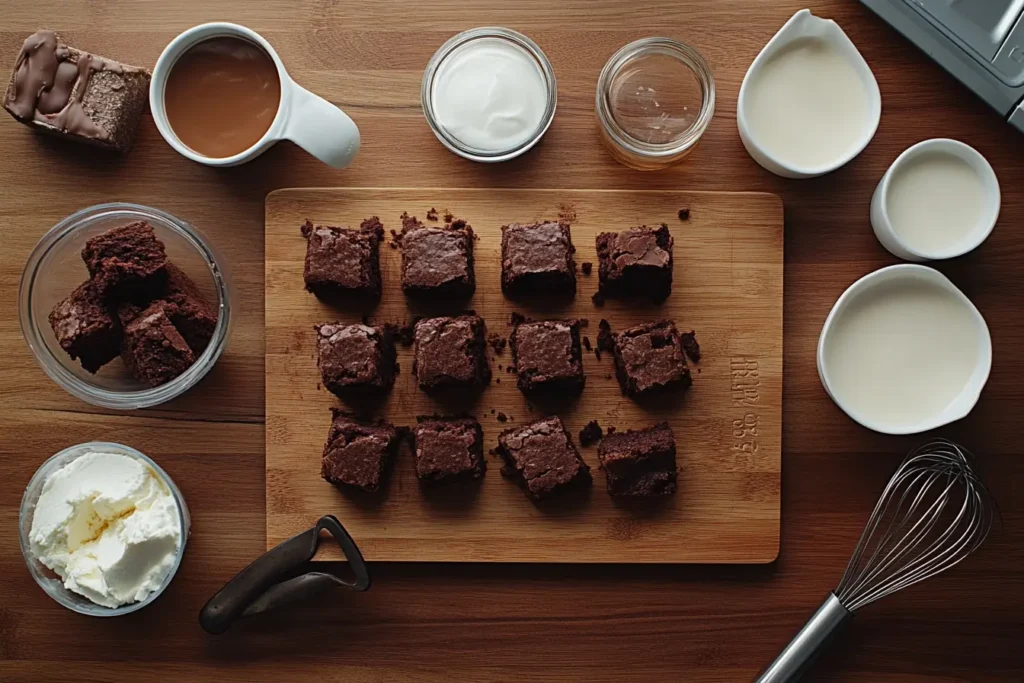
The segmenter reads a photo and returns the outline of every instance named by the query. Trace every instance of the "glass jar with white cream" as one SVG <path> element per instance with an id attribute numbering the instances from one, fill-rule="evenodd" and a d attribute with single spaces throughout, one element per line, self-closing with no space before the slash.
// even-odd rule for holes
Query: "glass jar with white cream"
<path id="1" fill-rule="evenodd" d="M 458 155 L 478 162 L 500 162 L 519 156 L 534 146 L 550 126 L 556 107 L 556 80 L 550 63 L 540 47 L 525 35 L 501 27 L 481 27 L 457 34 L 441 46 L 428 63 L 422 83 L 421 96 L 424 113 L 433 132 L 443 144 Z"/>
<path id="2" fill-rule="evenodd" d="M 600 73 L 596 94 L 596 114 L 603 142 L 619 162 L 639 170 L 656 170 L 675 164 L 691 153 L 710 123 L 715 110 L 715 83 L 710 67 L 696 50 L 682 42 L 667 38 L 649 37 L 625 45 L 610 58 Z"/>

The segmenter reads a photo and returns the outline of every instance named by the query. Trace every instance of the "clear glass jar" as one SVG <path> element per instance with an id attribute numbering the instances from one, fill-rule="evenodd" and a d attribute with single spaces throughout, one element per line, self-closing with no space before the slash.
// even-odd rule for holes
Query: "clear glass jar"
<path id="1" fill-rule="evenodd" d="M 619 162 L 638 170 L 655 170 L 667 167 L 683 159 L 693 150 L 711 121 L 715 107 L 715 83 L 710 67 L 695 49 L 679 41 L 660 37 L 648 37 L 626 44 L 610 58 L 600 73 L 596 93 L 596 113 L 603 142 Z"/>
<path id="2" fill-rule="evenodd" d="M 124 203 L 110 203 L 92 206 L 68 216 L 43 236 L 29 257 L 21 278 L 19 296 L 19 313 L 22 332 L 38 363 L 50 378 L 74 396 L 93 405 L 124 410 L 151 407 L 176 398 L 195 385 L 210 371 L 224 350 L 231 325 L 231 297 L 228 279 L 221 259 L 207 240 L 191 225 L 163 211 L 140 205 Z M 147 221 L 165 246 L 168 258 L 192 279 L 218 311 L 219 317 L 210 343 L 185 372 L 160 387 L 149 387 L 136 380 L 118 359 L 108 364 L 95 374 L 88 373 L 61 348 L 48 321 L 48 316 L 53 307 L 89 277 L 80 253 L 87 240 L 108 230 L 134 221 Z"/>
<path id="3" fill-rule="evenodd" d="M 499 162 L 508 160 L 523 154 L 537 144 L 550 126 L 555 113 L 557 101 L 557 88 L 555 76 L 550 62 L 539 46 L 528 37 L 513 30 L 499 27 L 480 27 L 457 34 L 444 43 L 431 58 L 425 70 L 421 88 L 421 103 L 427 122 L 437 138 L 451 151 L 465 158 L 479 162 Z M 509 148 L 496 150 L 477 149 L 464 143 L 445 129 L 436 116 L 434 102 L 435 80 L 444 61 L 477 40 L 501 40 L 521 50 L 535 62 L 543 78 L 547 97 L 545 109 L 536 128 L 525 141 Z"/>

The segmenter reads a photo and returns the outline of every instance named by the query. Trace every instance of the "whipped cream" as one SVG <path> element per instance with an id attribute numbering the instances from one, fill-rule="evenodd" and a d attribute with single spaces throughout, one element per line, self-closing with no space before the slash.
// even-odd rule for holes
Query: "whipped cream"
<path id="1" fill-rule="evenodd" d="M 128 455 L 104 452 L 90 452 L 72 461 L 48 477 L 35 507 L 29 539 L 32 553 L 40 562 L 60 576 L 66 588 L 84 596 L 93 602 L 111 608 L 144 599 L 160 587 L 173 566 L 182 542 L 182 526 L 178 505 L 172 493 L 154 471 L 142 461 Z"/>
<path id="2" fill-rule="evenodd" d="M 502 38 L 482 38 L 467 43 L 457 48 L 439 65 L 431 93 L 432 105 L 438 122 L 450 135 L 471 148 L 494 152 L 508 150 L 527 142 L 538 130 L 548 105 L 548 94 L 544 73 L 533 57 L 523 48 Z"/>

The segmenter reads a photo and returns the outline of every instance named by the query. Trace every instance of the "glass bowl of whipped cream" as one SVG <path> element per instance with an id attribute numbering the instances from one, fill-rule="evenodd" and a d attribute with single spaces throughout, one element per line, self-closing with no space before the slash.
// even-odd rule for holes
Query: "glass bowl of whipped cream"
<path id="1" fill-rule="evenodd" d="M 121 616 L 141 609 L 156 600 L 172 581 L 180 565 L 189 534 L 190 518 L 184 499 L 169 475 L 147 456 L 129 446 L 104 442 L 91 442 L 69 447 L 50 457 L 34 474 L 23 496 L 19 518 L 19 544 L 30 573 L 43 590 L 64 607 L 89 616 Z"/>

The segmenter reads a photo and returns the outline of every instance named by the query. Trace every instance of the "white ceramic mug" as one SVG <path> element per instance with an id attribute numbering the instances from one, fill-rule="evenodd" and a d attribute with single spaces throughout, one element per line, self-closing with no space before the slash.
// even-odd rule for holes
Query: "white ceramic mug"
<path id="1" fill-rule="evenodd" d="M 1000 187 L 995 172 L 983 155 L 968 145 L 954 139 L 934 138 L 919 142 L 902 152 L 888 169 L 876 187 L 870 206 L 870 221 L 877 239 L 890 253 L 905 260 L 918 262 L 958 257 L 975 249 L 991 234 L 999 215 L 1001 203 Z M 924 154 L 936 152 L 953 155 L 967 163 L 975 172 L 980 180 L 984 191 L 982 214 L 975 226 L 964 226 L 964 238 L 947 251 L 924 251 L 910 244 L 896 231 L 889 216 L 887 195 L 894 175 L 910 162 Z"/>
<path id="2" fill-rule="evenodd" d="M 218 22 L 198 25 L 183 32 L 170 42 L 159 57 L 153 72 L 150 88 L 150 106 L 157 128 L 168 144 L 185 157 L 205 165 L 223 167 L 239 165 L 254 159 L 280 140 L 290 140 L 326 164 L 338 168 L 344 168 L 352 162 L 360 147 L 360 133 L 352 119 L 336 106 L 305 89 L 292 80 L 275 50 L 261 35 L 238 24 Z M 181 142 L 169 124 L 164 103 L 164 93 L 168 77 L 179 57 L 190 48 L 202 41 L 222 36 L 235 36 L 259 46 L 273 60 L 279 76 L 281 97 L 275 118 L 266 133 L 250 148 L 229 157 L 215 158 L 199 154 Z"/>

